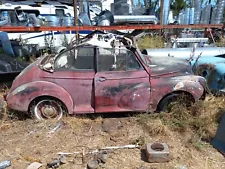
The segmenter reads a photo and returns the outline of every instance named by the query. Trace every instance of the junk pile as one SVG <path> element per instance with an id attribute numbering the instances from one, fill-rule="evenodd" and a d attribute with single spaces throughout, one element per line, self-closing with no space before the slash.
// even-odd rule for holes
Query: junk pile
<path id="1" fill-rule="evenodd" d="M 97 149 L 92 151 L 86 152 L 84 150 L 80 152 L 67 153 L 61 152 L 58 153 L 59 157 L 57 159 L 50 162 L 46 164 L 43 164 L 38 162 L 34 162 L 30 164 L 27 168 L 28 169 L 37 169 L 45 165 L 47 169 L 48 168 L 59 168 L 60 166 L 74 161 L 74 159 L 73 160 L 69 160 L 71 157 L 77 160 L 78 155 L 81 155 L 82 162 L 81 162 L 83 166 L 86 163 L 88 169 L 96 169 L 102 166 L 103 167 L 107 165 L 107 161 L 109 154 L 117 150 L 128 149 L 135 149 L 135 148 L 139 149 L 142 147 L 138 145 L 125 145 L 123 146 L 114 146 Z M 168 145 L 165 143 L 154 142 L 156 143 L 150 143 L 146 144 L 142 150 L 144 150 L 144 154 L 143 154 L 145 157 L 144 161 L 150 163 L 165 163 L 170 161 L 170 154 Z M 0 169 L 4 169 L 9 167 L 12 165 L 10 160 L 6 160 L 8 161 L 4 161 L 0 162 Z"/>
<path id="2" fill-rule="evenodd" d="M 190 8 L 183 9 L 179 14 L 178 17 L 178 23 L 181 24 L 187 24 L 185 25 L 192 24 L 221 24 L 223 21 L 223 16 L 225 8 L 225 0 L 218 0 L 215 6 L 209 3 L 205 4 L 207 5 L 202 5 L 202 1 L 200 0 L 194 0 L 194 5 Z"/>
<path id="3" fill-rule="evenodd" d="M 75 21 L 73 6 L 64 4 L 59 2 L 55 5 L 50 3 L 50 1 L 48 5 L 39 3 L 31 2 L 23 2 L 25 1 L 13 2 L 4 2 L 0 10 L 0 26 L 8 25 L 9 26 L 33 26 L 37 27 L 44 26 L 73 26 Z M 88 1 L 83 1 L 82 4 L 77 6 L 78 24 L 79 26 L 86 25 L 93 25 L 108 26 L 113 24 L 128 23 L 146 23 L 157 24 L 158 20 L 156 16 L 152 15 L 144 15 L 146 16 L 139 15 L 137 16 L 132 14 L 132 9 L 131 5 L 126 1 L 121 1 L 115 0 L 114 3 L 110 3 L 111 7 L 111 10 L 98 8 L 97 5 L 90 5 Z"/>
<path id="4" fill-rule="evenodd" d="M 114 24 L 120 24 L 127 23 L 131 24 L 133 23 L 137 24 L 140 23 L 157 24 L 158 22 L 158 18 L 154 15 L 134 15 L 134 13 L 132 7 L 131 1 L 125 0 L 114 0 L 114 3 L 111 3 L 111 12 L 113 13 L 114 17 Z"/>
<path id="5" fill-rule="evenodd" d="M 0 42 L 3 44 L 2 47 L 4 53 L 0 53 L 0 82 L 8 82 L 13 80 L 28 64 L 19 60 L 15 57 L 15 53 L 12 46 L 10 41 L 9 40 L 8 36 L 6 32 L 0 32 Z"/>

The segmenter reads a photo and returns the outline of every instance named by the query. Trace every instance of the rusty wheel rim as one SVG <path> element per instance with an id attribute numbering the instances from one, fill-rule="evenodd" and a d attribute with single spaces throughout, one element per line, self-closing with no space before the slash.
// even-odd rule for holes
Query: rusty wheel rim
<path id="1" fill-rule="evenodd" d="M 34 108 L 34 114 L 36 118 L 40 120 L 47 119 L 57 119 L 57 120 L 61 119 L 63 115 L 63 111 L 61 106 L 57 101 L 51 100 L 43 100 L 39 102 L 38 102 Z"/>

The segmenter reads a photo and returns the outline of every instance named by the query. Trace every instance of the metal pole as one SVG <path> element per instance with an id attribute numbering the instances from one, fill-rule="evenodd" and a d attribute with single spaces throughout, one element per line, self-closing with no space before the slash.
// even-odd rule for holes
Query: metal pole
<path id="1" fill-rule="evenodd" d="M 164 0 L 160 0 L 160 25 L 163 25 L 163 8 Z"/>
<path id="2" fill-rule="evenodd" d="M 77 9 L 77 0 L 72 1 L 74 2 L 74 17 L 75 25 L 77 28 L 78 24 L 78 20 Z M 79 40 L 79 35 L 77 30 L 76 32 L 76 41 L 78 44 Z"/>

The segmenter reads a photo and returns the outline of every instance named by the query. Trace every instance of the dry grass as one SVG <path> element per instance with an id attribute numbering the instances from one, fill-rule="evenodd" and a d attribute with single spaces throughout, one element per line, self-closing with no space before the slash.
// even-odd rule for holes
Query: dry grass
<path id="1" fill-rule="evenodd" d="M 54 133 L 50 134 L 48 132 L 57 125 L 57 121 L 48 121 L 40 122 L 29 119 L 23 120 L 19 120 L 14 116 L 0 121 L 0 130 L 1 134 L 0 145 L 0 160 L 11 159 L 14 168 L 22 169 L 27 167 L 32 161 L 38 161 L 44 164 L 53 160 L 58 157 L 57 152 L 75 152 L 73 151 L 86 152 L 95 149 L 107 146 L 134 144 L 144 145 L 150 142 L 164 142 L 168 144 L 170 149 L 170 162 L 166 163 L 152 164 L 145 162 L 144 152 L 140 149 L 132 149 L 116 150 L 108 153 L 109 156 L 104 168 L 111 169 L 134 169 L 141 168 L 148 169 L 152 168 L 161 169 L 180 169 L 182 166 L 191 169 L 199 169 L 206 168 L 219 169 L 224 168 L 224 157 L 213 148 L 209 143 L 210 139 L 214 136 L 218 125 L 218 120 L 222 113 L 225 107 L 225 99 L 221 97 L 208 96 L 206 101 L 197 103 L 192 107 L 187 109 L 183 107 L 175 107 L 172 113 L 168 114 L 163 113 L 159 114 L 141 114 L 129 117 L 113 117 L 89 116 L 65 117 L 63 120 L 63 126 Z M 80 154 L 67 157 L 67 163 L 59 167 L 62 169 L 71 169 L 69 168 L 83 169 L 86 165 L 88 160 L 92 159 L 94 155 L 84 155 Z M 114 126 L 116 121 L 120 121 L 120 127 L 109 133 L 103 131 L 102 126 L 104 120 L 111 121 Z"/>
<path id="2" fill-rule="evenodd" d="M 216 42 L 216 46 L 220 47 L 224 47 L 225 45 L 225 38 L 221 37 L 221 39 L 220 40 Z"/>
<path id="3" fill-rule="evenodd" d="M 162 37 L 163 36 L 153 35 L 155 36 L 147 35 L 144 37 L 139 39 L 137 43 L 140 50 L 146 49 L 149 48 L 164 48 L 164 41 Z"/>
<path id="4" fill-rule="evenodd" d="M 157 114 L 140 114 L 136 116 L 128 117 L 123 117 L 119 116 L 115 118 L 107 118 L 99 116 L 85 116 L 67 117 L 63 118 L 63 126 L 54 133 L 50 134 L 49 131 L 56 126 L 58 122 L 54 121 L 44 121 L 40 122 L 22 118 L 20 113 L 12 111 L 6 109 L 5 105 L 0 110 L 2 117 L 0 121 L 0 159 L 5 160 L 10 159 L 12 162 L 12 168 L 23 169 L 36 160 L 44 165 L 58 157 L 57 152 L 73 152 L 78 151 L 83 153 L 77 155 L 73 155 L 67 158 L 67 163 L 59 167 L 59 169 L 84 169 L 88 160 L 92 159 L 94 155 L 87 155 L 85 152 L 107 146 L 117 146 L 131 144 L 137 144 L 141 145 L 141 149 L 126 149 L 109 152 L 109 156 L 105 165 L 99 168 L 112 169 L 179 169 L 183 168 L 194 169 L 225 169 L 225 161 L 223 156 L 208 143 L 214 136 L 218 126 L 218 122 L 225 109 L 225 97 L 218 97 L 208 96 L 205 101 L 201 101 L 189 108 L 178 106 L 173 108 L 172 113 L 168 114 L 163 113 Z M 153 142 L 164 142 L 169 145 L 171 161 L 167 163 L 150 164 L 145 161 L 145 155 L 142 150 L 145 144 Z M 153 37 L 147 36 L 138 42 L 141 49 L 146 48 L 156 48 L 165 46 L 161 37 Z M 120 128 L 116 128 L 110 133 L 103 131 L 103 122 L 106 120 L 111 121 L 113 126 L 116 120 L 121 122 Z"/>
<path id="5" fill-rule="evenodd" d="M 209 142 L 214 136 L 218 126 L 218 122 L 222 114 L 225 113 L 225 97 L 218 97 L 216 98 L 212 96 L 208 96 L 204 102 L 200 101 L 189 108 L 184 107 L 179 105 L 173 109 L 171 113 L 152 114 L 148 114 L 140 115 L 138 119 L 139 124 L 153 136 L 158 135 L 166 135 L 171 132 L 177 132 L 182 135 L 187 135 L 185 142 L 189 145 L 191 145 L 199 149 L 200 149 L 204 142 Z"/>

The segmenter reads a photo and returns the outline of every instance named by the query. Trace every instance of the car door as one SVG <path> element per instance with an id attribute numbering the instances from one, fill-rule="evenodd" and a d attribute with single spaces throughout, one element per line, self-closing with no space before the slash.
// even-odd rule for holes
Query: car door
<path id="1" fill-rule="evenodd" d="M 135 111 L 143 111 L 147 110 L 149 106 L 150 96 L 150 90 L 149 75 L 144 69 L 138 61 L 134 53 L 126 49 L 116 49 L 98 48 L 96 52 L 97 52 L 97 70 L 94 81 L 95 87 L 95 111 L 100 113 L 101 112 L 112 112 Z"/>
<path id="2" fill-rule="evenodd" d="M 52 74 L 53 82 L 59 85 L 65 89 L 70 95 L 73 101 L 73 112 L 76 113 L 94 113 L 94 101 L 93 82 L 95 74 L 94 63 L 94 48 L 92 47 L 82 46 L 80 47 L 74 48 L 70 50 L 66 51 L 62 53 L 56 58 L 54 66 L 54 73 Z"/>

